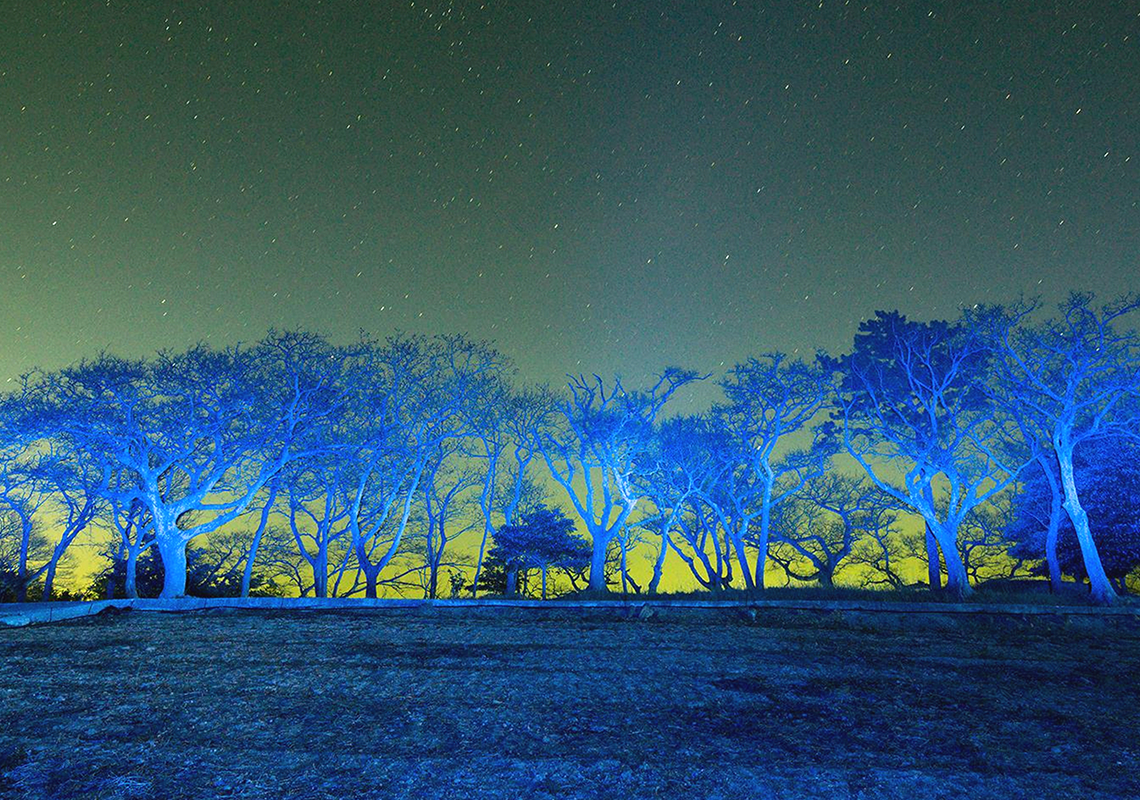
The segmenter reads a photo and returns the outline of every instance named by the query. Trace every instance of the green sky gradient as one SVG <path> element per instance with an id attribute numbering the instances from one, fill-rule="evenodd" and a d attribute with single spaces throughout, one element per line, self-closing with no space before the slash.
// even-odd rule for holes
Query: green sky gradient
<path id="1" fill-rule="evenodd" d="M 768 348 L 840 348 L 874 308 L 896 307 L 920 317 L 1025 292 L 1056 296 L 1077 285 L 1112 293 L 1136 287 L 1140 189 L 1139 19 L 1130 4 L 929 4 L 896 8 L 827 2 L 762 8 L 742 3 L 283 3 L 268 14 L 249 4 L 209 4 L 175 11 L 165 4 L 16 3 L 0 33 L 0 373 L 8 378 L 34 365 L 57 366 L 104 347 L 122 353 L 258 338 L 268 326 L 305 326 L 347 338 L 358 329 L 460 330 L 496 340 L 536 380 L 579 369 L 642 375 L 670 361 L 707 369 Z"/>

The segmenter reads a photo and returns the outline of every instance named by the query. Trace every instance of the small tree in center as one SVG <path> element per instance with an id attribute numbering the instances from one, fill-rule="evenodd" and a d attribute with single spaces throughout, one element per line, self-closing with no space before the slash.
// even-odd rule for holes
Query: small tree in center
<path id="1" fill-rule="evenodd" d="M 501 571 L 505 578 L 505 592 L 509 597 L 517 594 L 519 573 L 536 568 L 541 574 L 541 588 L 543 600 L 547 597 L 548 575 L 550 568 L 581 569 L 590 563 L 591 545 L 582 537 L 575 534 L 575 523 L 560 510 L 540 506 L 521 518 L 518 524 L 501 526 L 494 536 L 494 544 L 488 557 L 489 575 Z M 492 568 L 499 565 L 500 569 Z"/>

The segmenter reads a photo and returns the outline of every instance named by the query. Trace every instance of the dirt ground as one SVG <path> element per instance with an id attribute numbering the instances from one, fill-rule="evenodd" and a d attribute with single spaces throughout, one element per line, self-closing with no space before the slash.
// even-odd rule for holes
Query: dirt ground
<path id="1" fill-rule="evenodd" d="M 611 619 L 389 615 L 362 612 L 123 613 L 56 625 L 0 631 L 0 798 L 393 798 L 1018 798 L 1140 797 L 1140 630 L 1133 619 L 1097 623 L 1041 619 L 955 620 L 878 614 L 854 619 L 814 613 L 764 611 L 757 617 Z"/>

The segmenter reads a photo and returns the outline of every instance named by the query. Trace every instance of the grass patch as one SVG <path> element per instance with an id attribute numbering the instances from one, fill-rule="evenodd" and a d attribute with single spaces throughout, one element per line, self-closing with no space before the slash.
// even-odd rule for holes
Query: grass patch
<path id="1" fill-rule="evenodd" d="M 634 797 L 881 798 L 1138 797 L 1140 629 L 1131 617 L 1078 626 L 1057 618 L 1005 620 L 963 619 L 948 628 L 921 614 L 903 626 L 833 615 L 766 612 L 750 623 L 730 616 L 706 619 L 603 620 L 392 616 L 340 611 L 327 613 L 125 614 L 41 627 L 0 631 L 0 796 L 43 798 L 342 797 L 621 798 Z"/>

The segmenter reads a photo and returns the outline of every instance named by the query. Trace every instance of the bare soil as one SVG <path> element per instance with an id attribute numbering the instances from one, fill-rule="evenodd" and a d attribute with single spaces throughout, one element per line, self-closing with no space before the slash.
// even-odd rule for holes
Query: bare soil
<path id="1" fill-rule="evenodd" d="M 55 798 L 730 798 L 1140 798 L 1140 632 L 1134 619 L 946 618 L 930 615 L 842 615 L 772 610 L 746 617 L 618 619 L 567 614 L 484 617 L 356 612 L 122 613 L 62 624 L 0 631 L 0 797 Z"/>

